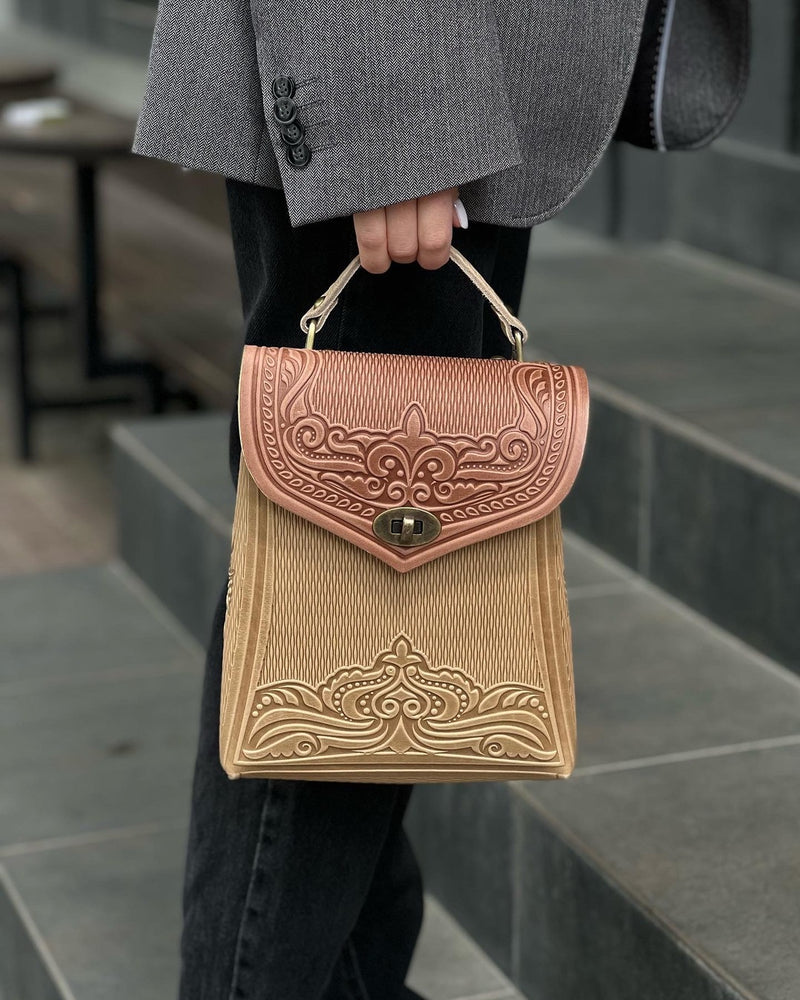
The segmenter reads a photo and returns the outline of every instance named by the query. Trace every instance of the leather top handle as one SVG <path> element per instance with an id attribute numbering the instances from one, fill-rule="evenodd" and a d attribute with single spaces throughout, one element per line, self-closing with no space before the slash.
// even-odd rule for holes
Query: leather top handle
<path id="1" fill-rule="evenodd" d="M 515 348 L 517 359 L 522 361 L 522 346 L 528 338 L 527 330 L 520 320 L 511 313 L 491 286 L 475 267 L 456 249 L 456 248 L 451 246 L 450 259 L 454 261 L 480 291 L 491 306 L 499 321 L 504 334 L 508 340 Z M 339 295 L 360 267 L 360 259 L 357 255 L 346 267 L 327 290 L 301 318 L 300 327 L 307 336 L 306 347 L 313 348 L 315 334 L 320 330 L 338 302 Z"/>

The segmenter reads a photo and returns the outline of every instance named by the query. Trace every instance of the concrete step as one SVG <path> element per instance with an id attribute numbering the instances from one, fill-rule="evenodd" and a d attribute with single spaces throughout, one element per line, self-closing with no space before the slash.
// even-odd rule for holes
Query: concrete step
<path id="1" fill-rule="evenodd" d="M 119 993 L 128 1000 L 152 1000 L 176 996 L 182 872 L 202 665 L 202 649 L 125 567 L 117 565 L 0 580 L 0 727 L 4 735 L 0 775 L 0 995 L 8 1000 L 105 1000 Z M 523 1000 L 509 982 L 434 899 L 430 900 L 411 982 L 430 1000 Z"/>
<path id="2" fill-rule="evenodd" d="M 800 148 L 763 144 L 757 137 L 731 134 L 704 151 L 664 156 L 614 143 L 585 187 L 560 215 L 562 221 L 579 229 L 632 242 L 672 240 L 778 277 L 800 282 L 800 256 L 797 238 L 800 216 Z M 778 116 L 788 123 L 788 117 L 773 95 L 769 99 Z"/>
<path id="3" fill-rule="evenodd" d="M 794 999 L 800 972 L 795 936 L 800 913 L 796 831 L 800 807 L 794 792 L 800 771 L 800 680 L 573 535 L 567 538 L 567 566 L 576 659 L 580 747 L 578 770 L 571 782 L 433 786 L 416 790 L 410 823 L 430 889 L 521 991 L 534 1000 L 753 1000 Z M 115 468 L 120 507 L 120 549 L 128 564 L 196 635 L 205 637 L 209 610 L 225 580 L 233 491 L 226 472 L 227 417 L 207 415 L 124 425 L 115 432 Z"/>
<path id="4" fill-rule="evenodd" d="M 591 378 L 593 404 L 586 458 L 575 489 L 564 507 L 567 525 L 665 590 L 762 651 L 796 670 L 800 669 L 800 632 L 795 625 L 800 596 L 800 409 L 800 287 L 675 246 L 623 247 L 550 224 L 536 229 L 521 313 L 530 328 L 528 358 L 547 357 L 585 366 Z"/>

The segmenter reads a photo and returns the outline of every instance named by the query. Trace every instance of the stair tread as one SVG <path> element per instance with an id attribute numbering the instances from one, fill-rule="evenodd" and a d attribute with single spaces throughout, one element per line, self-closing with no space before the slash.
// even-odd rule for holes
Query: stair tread
<path id="1" fill-rule="evenodd" d="M 195 719 L 200 687 L 202 656 L 199 646 L 115 567 L 92 567 L 0 579 L 0 727 L 5 735 L 3 760 L 0 764 L 0 855 L 66 837 L 78 837 L 107 829 L 175 820 L 184 816 L 191 773 Z M 169 754 L 170 768 L 162 763 Z"/>
<path id="2" fill-rule="evenodd" d="M 619 881 L 636 905 L 657 919 L 698 958 L 751 988 L 764 1000 L 784 1000 L 794 968 L 793 924 L 785 920 L 800 896 L 793 841 L 798 809 L 785 803 L 792 797 L 792 761 L 800 762 L 800 679 L 713 625 L 568 532 L 566 548 L 574 640 L 579 726 L 579 758 L 575 777 L 568 783 L 523 783 L 509 786 L 533 811 L 551 818 L 566 839 L 584 853 L 606 878 Z M 183 502 L 213 511 L 215 524 L 230 523 L 233 495 L 224 461 L 226 415 L 158 423 L 144 421 L 126 425 L 117 442 L 148 450 L 151 469 L 170 476 L 180 469 Z M 762 851 L 769 836 L 775 836 L 775 856 L 767 863 Z M 754 925 L 770 947 L 753 948 Z M 729 855 L 712 866 L 716 845 Z M 753 817 L 747 816 L 748 799 L 759 802 Z M 218 483 L 209 485 L 210 466 L 217 469 Z M 758 828 L 757 817 L 770 816 L 769 826 Z M 774 898 L 774 906 L 758 906 L 759 898 Z M 728 920 L 730 908 L 746 916 Z M 533 939 L 525 947 L 536 953 Z"/>
<path id="3" fill-rule="evenodd" d="M 800 801 L 796 794 L 800 768 L 800 742 L 793 745 L 702 756 L 640 768 L 578 777 L 563 788 L 527 788 L 523 791 L 605 864 L 612 875 L 699 957 L 709 963 L 746 995 L 766 1000 L 796 1000 L 800 973 L 797 933 L 800 917 L 797 829 L 800 824 Z"/>
<path id="4" fill-rule="evenodd" d="M 138 669 L 146 670 L 154 661 L 165 669 L 178 669 L 197 663 L 198 648 L 162 609 L 160 617 L 156 617 L 157 602 L 137 590 L 122 567 L 99 565 L 0 578 L 0 682 L 26 687 L 35 684 L 62 683 L 85 677 Z"/>
<path id="5" fill-rule="evenodd" d="M 564 362 L 583 365 L 591 376 L 646 405 L 698 428 L 750 458 L 766 464 L 800 484 L 800 448 L 795 430 L 800 422 L 800 395 L 797 391 L 797 373 L 800 369 L 800 286 L 687 248 L 666 244 L 629 247 L 574 232 L 559 222 L 537 228 L 532 244 L 521 314 L 531 333 L 527 356 L 543 351 Z"/>

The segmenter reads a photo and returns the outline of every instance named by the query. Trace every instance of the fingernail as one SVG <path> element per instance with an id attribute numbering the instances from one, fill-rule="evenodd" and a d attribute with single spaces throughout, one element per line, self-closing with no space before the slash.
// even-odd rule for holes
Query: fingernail
<path id="1" fill-rule="evenodd" d="M 467 229 L 469 224 L 468 217 L 464 205 L 459 197 L 454 203 L 454 208 L 460 228 Z"/>

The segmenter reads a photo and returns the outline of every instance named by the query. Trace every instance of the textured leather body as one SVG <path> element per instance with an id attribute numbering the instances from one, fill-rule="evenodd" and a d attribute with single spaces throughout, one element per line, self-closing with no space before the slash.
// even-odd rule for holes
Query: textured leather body
<path id="1" fill-rule="evenodd" d="M 573 484 L 582 455 L 589 411 L 584 371 L 566 366 L 464 358 L 410 357 L 248 346 L 243 359 L 239 398 L 242 448 L 225 627 L 220 753 L 227 774 L 355 781 L 415 782 L 567 776 L 574 765 L 575 729 L 571 652 L 558 506 Z M 399 508 L 436 519 L 440 532 L 409 548 L 375 526 L 376 518 Z"/>
<path id="2" fill-rule="evenodd" d="M 570 635 L 564 580 L 559 510 L 533 523 L 462 548 L 404 574 L 341 538 L 264 497 L 243 462 L 239 481 L 226 621 L 220 740 L 222 764 L 230 776 L 278 776 L 325 780 L 412 782 L 564 777 L 573 769 L 575 750 L 575 724 Z"/>

